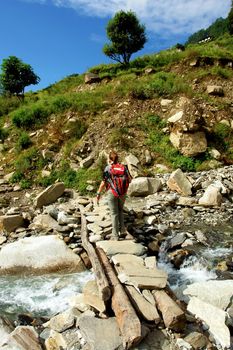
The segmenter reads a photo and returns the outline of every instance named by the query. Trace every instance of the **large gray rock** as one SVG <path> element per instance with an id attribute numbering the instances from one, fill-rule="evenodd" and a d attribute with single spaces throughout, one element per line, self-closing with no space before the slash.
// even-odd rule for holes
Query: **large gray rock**
<path id="1" fill-rule="evenodd" d="M 208 331 L 215 339 L 218 344 L 224 349 L 230 349 L 230 332 L 228 328 L 225 323 L 226 316 L 227 316 L 226 312 L 208 303 L 204 302 L 198 298 L 192 297 L 188 305 L 187 310 L 203 321 L 209 327 Z"/>
<path id="2" fill-rule="evenodd" d="M 208 281 L 202 282 L 197 282 L 190 285 L 183 291 L 183 294 L 187 295 L 190 297 L 196 297 L 205 302 L 206 302 L 223 310 L 226 310 L 230 303 L 233 296 L 233 280 L 212 280 Z"/>
<path id="3" fill-rule="evenodd" d="M 60 332 L 62 332 L 70 328 L 74 325 L 75 319 L 74 310 L 75 310 L 75 312 L 80 314 L 78 310 L 77 312 L 77 309 L 71 309 L 70 311 L 69 309 L 57 315 L 56 315 L 49 320 L 48 325 L 49 327 L 55 331 Z"/>
<path id="4" fill-rule="evenodd" d="M 91 306 L 97 310 L 102 313 L 105 312 L 106 309 L 105 304 L 99 295 L 99 292 L 97 284 L 95 280 L 90 280 L 92 281 L 87 282 L 83 289 L 84 299 L 85 304 L 87 304 Z"/>
<path id="5" fill-rule="evenodd" d="M 157 268 L 152 269 L 148 269 L 145 267 L 136 266 L 132 265 L 132 266 L 127 265 L 125 266 L 121 266 L 117 267 L 118 275 L 119 280 L 123 283 L 128 285 L 132 285 L 141 289 L 160 289 L 165 287 L 167 283 L 167 277 L 168 277 L 166 272 Z"/>
<path id="6" fill-rule="evenodd" d="M 186 176 L 182 171 L 181 169 L 177 169 L 177 170 L 173 172 L 170 176 L 169 180 L 167 182 L 167 186 L 173 191 L 175 191 L 185 196 L 188 196 L 192 194 L 192 185 Z"/>
<path id="7" fill-rule="evenodd" d="M 8 338 L 9 334 L 13 331 L 13 327 L 11 327 L 7 324 L 3 318 L 0 318 L 0 349 L 2 345 L 5 344 Z"/>
<path id="8" fill-rule="evenodd" d="M 138 177 L 140 174 L 142 169 L 141 168 L 140 162 L 138 158 L 132 154 L 129 154 L 129 155 L 125 157 L 125 161 L 128 167 L 130 173 L 133 178 Z"/>
<path id="9" fill-rule="evenodd" d="M 10 215 L 8 216 L 0 216 L 0 231 L 5 231 L 9 233 L 15 230 L 15 229 L 24 225 L 24 220 L 22 216 L 20 215 Z"/>
<path id="10" fill-rule="evenodd" d="M 79 319 L 78 323 L 81 332 L 83 336 L 87 342 L 90 350 L 115 350 L 119 349 L 122 344 L 122 340 L 118 326 L 115 318 L 112 317 L 107 319 L 99 319 L 92 317 L 84 316 Z"/>
<path id="11" fill-rule="evenodd" d="M 9 336 L 7 341 L 4 346 L 0 348 L 2 349 L 6 349 L 19 350 L 42 350 L 42 348 L 40 344 L 39 343 L 39 338 L 37 333 L 33 327 L 27 326 L 18 326 Z"/>
<path id="12" fill-rule="evenodd" d="M 205 134 L 203 131 L 192 132 L 185 132 L 175 131 L 170 134 L 170 140 L 174 147 L 180 151 L 183 155 L 190 157 L 195 156 L 206 151 L 207 147 L 207 142 Z"/>
<path id="13" fill-rule="evenodd" d="M 161 180 L 157 178 L 153 178 L 149 177 L 150 178 L 146 178 L 148 179 L 149 187 L 149 194 L 153 194 L 159 191 L 162 185 Z"/>
<path id="14" fill-rule="evenodd" d="M 84 78 L 84 82 L 87 84 L 97 83 L 101 81 L 100 77 L 97 74 L 89 72 L 87 73 L 86 73 Z"/>
<path id="15" fill-rule="evenodd" d="M 224 91 L 222 87 L 223 86 L 213 85 L 208 85 L 207 88 L 207 92 L 209 95 L 222 96 L 224 95 Z"/>
<path id="16" fill-rule="evenodd" d="M 42 215 L 38 215 L 34 218 L 32 223 L 29 227 L 32 229 L 38 229 L 42 230 L 44 229 L 49 230 L 54 229 L 52 230 L 57 230 L 59 229 L 59 225 L 58 222 L 49 215 L 47 214 L 40 214 Z"/>
<path id="17" fill-rule="evenodd" d="M 142 244 L 133 242 L 134 241 L 100 241 L 96 243 L 97 247 L 102 248 L 108 256 L 110 256 L 118 254 L 131 254 L 139 256 L 144 254 L 146 250 L 146 249 Z"/>
<path id="18" fill-rule="evenodd" d="M 80 167 L 83 168 L 88 168 L 92 165 L 94 161 L 94 157 L 92 156 L 88 156 L 87 158 L 83 159 L 80 163 Z"/>
<path id="19" fill-rule="evenodd" d="M 204 195 L 199 199 L 199 204 L 203 206 L 220 206 L 222 201 L 222 196 L 220 192 L 220 189 L 213 185 L 210 185 L 205 191 Z"/>
<path id="20" fill-rule="evenodd" d="M 41 208 L 46 205 L 53 203 L 64 193 L 65 187 L 63 183 L 59 182 L 60 183 L 56 183 L 48 187 L 41 193 L 37 196 L 35 200 L 35 204 L 36 208 Z"/>
<path id="21" fill-rule="evenodd" d="M 131 196 L 145 196 L 149 195 L 150 192 L 149 187 L 149 183 L 147 178 L 145 177 L 139 177 L 134 179 L 133 179 L 130 184 L 128 190 L 128 195 Z"/>
<path id="22" fill-rule="evenodd" d="M 30 237 L 19 240 L 13 243 L 8 244 L 3 247 L 0 252 L 0 274 L 11 273 L 9 274 L 26 273 L 44 273 L 55 272 L 63 270 L 76 271 L 78 272 L 86 270 L 79 256 L 72 252 L 58 236 L 50 235 L 51 236 Z"/>

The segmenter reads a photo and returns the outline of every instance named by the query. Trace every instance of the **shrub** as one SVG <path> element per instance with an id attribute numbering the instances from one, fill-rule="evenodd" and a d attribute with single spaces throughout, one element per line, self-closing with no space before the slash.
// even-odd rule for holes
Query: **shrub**
<path id="1" fill-rule="evenodd" d="M 148 82 L 142 82 L 138 84 L 132 88 L 132 96 L 136 98 L 143 99 L 153 98 L 156 96 L 163 96 L 168 97 L 178 93 L 191 93 L 190 87 L 177 76 L 173 73 L 159 72 L 154 75 L 152 79 Z"/>
<path id="2" fill-rule="evenodd" d="M 0 96 L 0 117 L 8 114 L 15 109 L 21 104 L 21 100 L 18 98 L 14 96 L 10 97 L 4 96 Z"/>
<path id="3" fill-rule="evenodd" d="M 35 126 L 39 126 L 45 122 L 50 113 L 50 109 L 44 105 L 40 103 L 40 104 L 31 105 L 30 107 L 22 107 L 15 111 L 11 114 L 13 123 L 16 127 L 21 128 L 29 129 L 35 127 Z"/>
<path id="4" fill-rule="evenodd" d="M 4 140 L 8 137 L 9 133 L 7 129 L 5 128 L 0 128 L 0 140 L 4 142 Z"/>
<path id="5" fill-rule="evenodd" d="M 16 146 L 17 150 L 22 151 L 20 150 L 27 149 L 30 145 L 31 147 L 32 142 L 29 135 L 27 135 L 29 134 L 23 131 L 20 135 L 16 144 Z"/>

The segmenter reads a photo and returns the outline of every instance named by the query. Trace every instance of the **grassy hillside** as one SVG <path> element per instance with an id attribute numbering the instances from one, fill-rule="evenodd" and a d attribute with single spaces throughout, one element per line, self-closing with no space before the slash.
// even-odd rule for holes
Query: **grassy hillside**
<path id="1" fill-rule="evenodd" d="M 152 55 L 143 56 L 132 61 L 127 69 L 118 64 L 100 65 L 89 70 L 98 75 L 101 81 L 93 84 L 84 84 L 85 75 L 72 75 L 55 84 L 35 93 L 27 93 L 23 101 L 15 97 L 0 97 L 0 146 L 1 156 L 0 165 L 5 173 L 14 172 L 11 181 L 20 184 L 23 189 L 35 184 L 45 186 L 59 179 L 65 181 L 66 185 L 77 188 L 84 194 L 88 184 L 96 185 L 100 178 L 104 160 L 98 155 L 101 151 L 115 148 L 123 156 L 130 152 L 136 155 L 144 163 L 145 149 L 151 152 L 153 160 L 150 165 L 144 164 L 143 174 L 156 174 L 156 163 L 165 164 L 170 170 L 179 167 L 186 171 L 204 169 L 211 159 L 210 148 L 216 148 L 221 154 L 221 164 L 233 163 L 233 141 L 231 123 L 232 119 L 233 73 L 231 64 L 233 60 L 233 38 L 226 34 L 215 41 L 203 44 L 189 45 L 185 51 L 179 51 L 175 48 Z M 202 107 L 208 144 L 207 151 L 199 156 L 190 158 L 179 153 L 170 142 L 167 130 L 167 120 L 172 113 L 181 97 L 186 99 L 197 105 Z M 206 85 L 221 85 L 224 89 L 224 97 L 211 96 L 206 93 Z M 88 169 L 80 168 L 80 161 L 91 154 L 96 161 Z M 172 99 L 171 107 L 164 111 L 161 105 L 161 99 Z"/>

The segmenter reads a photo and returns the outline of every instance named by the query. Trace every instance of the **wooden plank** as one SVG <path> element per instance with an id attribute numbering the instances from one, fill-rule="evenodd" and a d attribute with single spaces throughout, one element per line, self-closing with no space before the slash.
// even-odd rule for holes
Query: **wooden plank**
<path id="1" fill-rule="evenodd" d="M 105 302 L 111 298 L 111 288 L 110 288 L 108 280 L 105 274 L 104 270 L 93 246 L 89 241 L 88 239 L 87 224 L 86 218 L 83 211 L 83 208 L 80 204 L 79 207 L 81 214 L 81 236 L 83 248 L 85 249 L 90 259 L 96 278 L 100 298 Z"/>
<path id="2" fill-rule="evenodd" d="M 113 294 L 112 295 L 112 308 L 114 312 L 122 335 L 124 348 L 128 349 L 137 344 L 142 338 L 141 324 L 139 319 L 125 291 L 117 277 L 115 271 L 111 265 L 105 253 L 101 248 L 96 248 L 97 252 L 100 258 L 105 270 L 107 276 L 111 285 Z"/>

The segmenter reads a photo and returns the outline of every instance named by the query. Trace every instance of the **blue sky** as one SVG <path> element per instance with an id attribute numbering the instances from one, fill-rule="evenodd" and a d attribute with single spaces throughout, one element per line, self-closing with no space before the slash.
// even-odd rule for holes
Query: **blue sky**
<path id="1" fill-rule="evenodd" d="M 148 40 L 144 48 L 132 57 L 148 54 L 173 46 L 178 42 L 184 43 L 189 35 L 202 28 L 207 28 L 217 17 L 226 17 L 230 8 L 231 0 L 107 0 L 0 0 L 0 65 L 3 59 L 12 55 L 16 56 L 26 63 L 30 64 L 35 72 L 41 79 L 39 84 L 28 89 L 36 90 L 43 88 L 73 73 L 83 73 L 95 65 L 112 62 L 102 52 L 103 45 L 107 42 L 106 27 L 109 20 L 119 10 L 131 10 L 135 12 L 141 23 L 145 24 Z"/>

